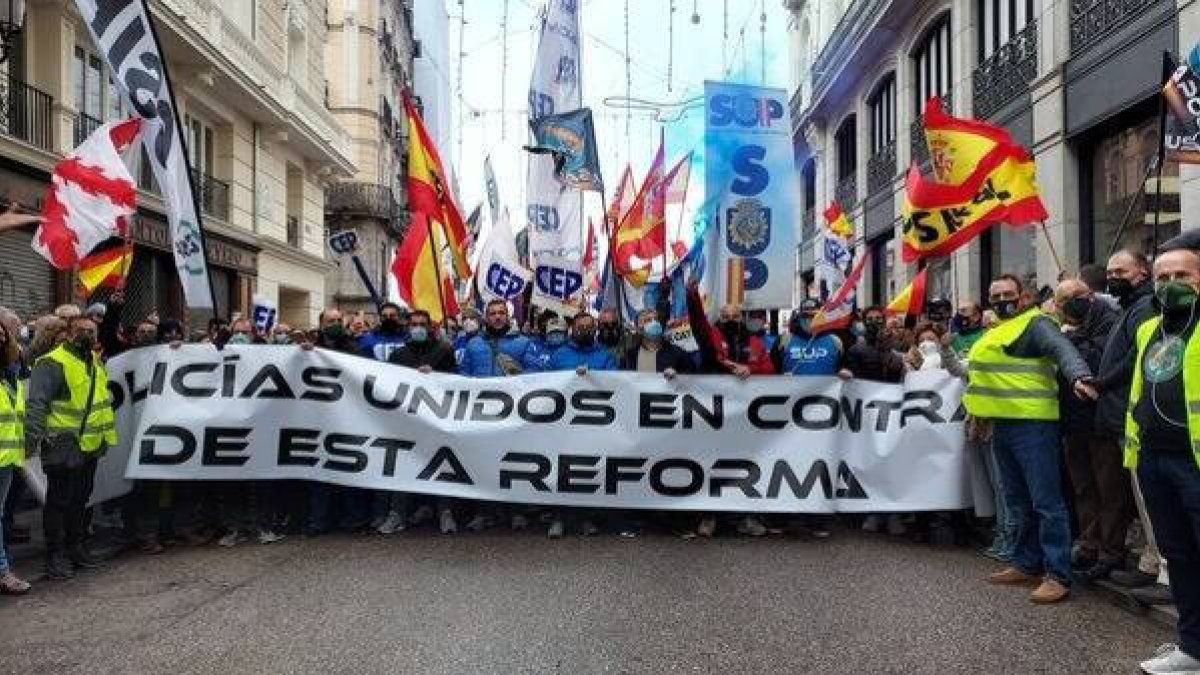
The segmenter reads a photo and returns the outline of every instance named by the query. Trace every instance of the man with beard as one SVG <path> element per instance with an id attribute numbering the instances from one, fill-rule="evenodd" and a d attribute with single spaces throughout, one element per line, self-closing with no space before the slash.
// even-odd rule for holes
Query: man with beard
<path id="1" fill-rule="evenodd" d="M 633 333 L 624 330 L 618 312 L 613 308 L 605 308 L 600 311 L 596 319 L 597 323 L 597 341 L 612 354 L 613 358 L 618 362 L 622 359 L 629 349 L 637 343 L 636 337 Z"/>
<path id="2" fill-rule="evenodd" d="M 950 327 L 953 336 L 951 340 L 951 348 L 959 359 L 965 359 L 971 348 L 983 333 L 983 313 L 979 303 L 972 301 L 965 301 L 960 303 L 957 311 L 951 320 Z"/>
<path id="3" fill-rule="evenodd" d="M 404 345 L 407 339 L 408 313 L 397 304 L 390 302 L 385 302 L 380 306 L 379 311 L 380 322 L 377 328 L 364 334 L 357 339 L 358 348 L 364 356 L 379 361 L 388 361 L 392 352 Z"/>

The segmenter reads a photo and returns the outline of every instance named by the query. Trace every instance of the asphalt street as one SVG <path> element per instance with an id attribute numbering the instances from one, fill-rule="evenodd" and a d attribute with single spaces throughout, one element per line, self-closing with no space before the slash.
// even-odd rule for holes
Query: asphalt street
<path id="1" fill-rule="evenodd" d="M 29 597 L 0 599 L 1 670 L 10 673 L 816 673 L 829 674 L 922 673 L 1128 673 L 1172 633 L 1085 590 L 1065 604 L 1041 608 L 1028 602 L 1026 589 L 990 587 L 982 579 L 996 565 L 967 549 L 945 549 L 844 532 L 826 543 L 787 538 L 691 540 L 656 535 L 630 540 L 609 536 L 549 541 L 536 535 L 498 532 L 441 537 L 431 533 L 290 539 L 274 545 L 172 550 L 158 557 L 128 556 L 68 583 L 41 583 Z"/>

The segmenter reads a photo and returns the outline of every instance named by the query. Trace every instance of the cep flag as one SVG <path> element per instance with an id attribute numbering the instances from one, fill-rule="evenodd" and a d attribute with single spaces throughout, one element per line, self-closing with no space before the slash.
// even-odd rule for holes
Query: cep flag
<path id="1" fill-rule="evenodd" d="M 167 73 L 167 65 L 161 54 L 150 14 L 144 0 L 76 0 L 76 5 L 111 73 L 115 84 L 132 114 L 143 120 L 142 141 L 161 192 L 172 235 L 172 248 L 186 303 L 191 308 L 213 309 L 213 295 L 210 284 L 198 206 L 182 141 L 183 134 Z"/>

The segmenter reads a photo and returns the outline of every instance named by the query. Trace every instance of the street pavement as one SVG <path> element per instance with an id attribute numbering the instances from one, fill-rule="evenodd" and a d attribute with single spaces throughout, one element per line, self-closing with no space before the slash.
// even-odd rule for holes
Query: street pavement
<path id="1" fill-rule="evenodd" d="M 982 580 L 996 565 L 968 549 L 946 549 L 841 531 L 827 543 L 790 538 L 686 540 L 665 536 L 547 539 L 533 534 L 493 532 L 442 537 L 425 531 L 385 537 L 336 535 L 313 539 L 292 538 L 266 547 L 250 543 L 234 548 L 173 549 L 158 557 L 127 556 L 67 583 L 42 582 L 29 597 L 0 599 L 0 670 L 9 673 L 814 673 L 827 674 L 946 673 L 1137 673 L 1136 662 L 1173 637 L 1169 630 L 1114 606 L 1094 592 L 1082 592 L 1065 604 L 1040 608 L 1028 602 L 1028 589 L 991 587 Z"/>

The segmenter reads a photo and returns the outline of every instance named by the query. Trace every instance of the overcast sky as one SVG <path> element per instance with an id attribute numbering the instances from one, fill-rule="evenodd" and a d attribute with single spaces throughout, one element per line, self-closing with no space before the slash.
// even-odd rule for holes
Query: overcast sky
<path id="1" fill-rule="evenodd" d="M 526 96 L 537 45 L 538 13 L 545 0 L 508 0 L 507 31 L 502 30 L 505 0 L 445 0 L 450 17 L 451 95 L 457 97 L 459 37 L 462 33 L 462 84 L 464 108 L 461 159 L 456 148 L 449 154 L 460 175 L 460 200 L 466 212 L 484 199 L 482 167 L 484 157 L 490 152 L 503 202 L 513 211 L 515 225 L 523 223 L 525 155 L 520 146 L 528 141 Z M 628 0 L 631 96 L 657 101 L 679 102 L 701 94 L 704 79 L 723 79 L 754 84 L 765 84 L 787 89 L 787 16 L 779 0 L 636 0 Z M 583 103 L 593 110 L 606 183 L 610 192 L 626 162 L 632 162 L 638 181 L 651 161 L 660 127 L 650 112 L 634 110 L 627 136 L 625 110 L 604 105 L 605 97 L 625 95 L 625 0 L 581 0 Z M 692 110 L 681 122 L 667 126 L 668 162 L 702 141 L 703 121 L 699 110 Z M 702 184 L 702 167 L 693 167 L 693 191 Z M 674 4 L 674 50 L 670 50 L 670 8 Z M 728 40 L 724 39 L 724 7 L 728 8 Z M 765 42 L 759 14 L 766 10 Z M 700 15 L 700 24 L 692 24 L 693 10 Z M 460 31 L 459 15 L 465 15 L 465 29 Z M 503 47 L 507 34 L 507 68 Z"/>

